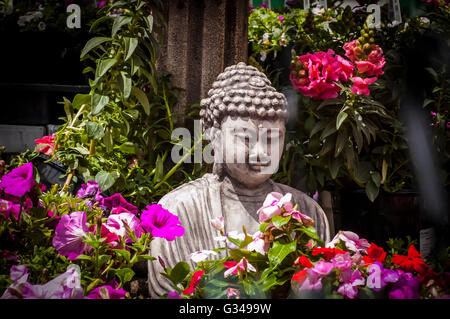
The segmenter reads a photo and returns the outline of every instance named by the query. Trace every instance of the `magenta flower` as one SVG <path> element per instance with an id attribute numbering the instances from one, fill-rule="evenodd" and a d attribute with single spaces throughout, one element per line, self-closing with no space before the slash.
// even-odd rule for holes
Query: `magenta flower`
<path id="1" fill-rule="evenodd" d="M 123 288 L 117 289 L 114 288 L 109 285 L 103 285 L 91 291 L 87 297 L 89 299 L 125 299 L 126 292 Z"/>
<path id="2" fill-rule="evenodd" d="M 420 297 L 419 291 L 420 285 L 418 278 L 413 276 L 411 273 L 406 273 L 400 270 L 397 270 L 400 275 L 399 279 L 395 282 L 391 290 L 388 295 L 389 299 L 419 299 Z"/>
<path id="3" fill-rule="evenodd" d="M 167 299 L 182 299 L 181 295 L 176 291 L 171 291 L 173 292 L 169 292 L 167 296 Z"/>
<path id="4" fill-rule="evenodd" d="M 26 283 L 22 290 L 23 297 L 27 299 L 84 299 L 83 289 L 81 286 L 81 280 L 80 267 L 74 264 L 70 264 L 67 269 L 66 272 L 62 274 L 43 285 L 31 285 L 30 283 Z"/>
<path id="5" fill-rule="evenodd" d="M 24 265 L 13 265 L 10 269 L 10 278 L 13 282 L 4 292 L 0 299 L 18 299 L 17 294 L 20 295 L 22 294 L 22 290 L 27 282 L 29 276 L 27 267 Z"/>
<path id="6" fill-rule="evenodd" d="M 322 278 L 323 278 L 317 271 L 313 271 L 313 268 L 307 268 L 306 270 L 307 274 L 306 278 L 300 286 L 299 285 L 298 291 L 310 291 L 319 292 L 322 288 Z"/>
<path id="7" fill-rule="evenodd" d="M 71 260 L 75 260 L 78 256 L 82 254 L 87 245 L 84 243 L 84 239 L 87 234 L 88 230 L 86 223 L 86 213 L 77 211 L 70 214 L 63 215 L 60 220 L 55 230 L 55 235 L 53 239 L 53 245 L 60 255 L 67 256 Z"/>
<path id="8" fill-rule="evenodd" d="M 366 78 L 364 79 L 360 77 L 352 77 L 353 82 L 353 86 L 351 88 L 351 93 L 361 95 L 359 94 L 369 95 L 370 93 L 368 86 L 369 85 L 375 82 L 377 79 L 376 77 Z"/>
<path id="9" fill-rule="evenodd" d="M 334 268 L 333 263 L 322 261 L 320 261 L 316 263 L 313 268 L 309 269 L 312 270 L 310 271 L 320 276 L 324 276 L 329 274 L 332 270 Z"/>
<path id="10" fill-rule="evenodd" d="M 152 237 L 157 237 L 164 238 L 169 241 L 173 241 L 176 237 L 180 237 L 184 235 L 185 229 L 181 226 L 181 222 L 179 221 L 178 217 L 162 207 L 160 204 L 155 204 L 153 205 L 147 205 L 145 211 L 144 209 L 141 215 L 141 225 L 145 232 L 151 233 Z"/>
<path id="11" fill-rule="evenodd" d="M 0 199 L 0 219 L 3 215 L 6 219 L 11 219 L 11 215 L 17 220 L 19 219 L 20 205 L 9 201 L 8 200 Z"/>
<path id="12" fill-rule="evenodd" d="M 336 268 L 340 271 L 342 271 L 347 270 L 351 268 L 353 264 L 353 261 L 349 253 L 345 253 L 347 254 L 337 254 L 331 261 L 333 264 L 334 268 Z"/>
<path id="13" fill-rule="evenodd" d="M 343 295 L 348 298 L 353 299 L 357 296 L 358 292 L 358 286 L 361 286 L 365 284 L 365 280 L 358 269 L 357 269 L 352 272 L 351 276 L 348 281 L 344 282 L 338 289 L 337 292 Z"/>
<path id="14" fill-rule="evenodd" d="M 101 206 L 105 209 L 109 210 L 110 212 L 114 210 L 115 208 L 120 207 L 124 208 L 135 215 L 137 215 L 138 211 L 137 207 L 129 203 L 118 193 L 106 198 L 104 198 L 103 197 Z"/>
<path id="15" fill-rule="evenodd" d="M 314 225 L 314 220 L 310 217 L 298 211 L 291 211 L 291 212 L 283 214 L 284 217 L 291 215 L 293 216 L 291 217 L 295 219 L 301 224 L 299 225 L 304 225 L 307 227 L 315 226 Z"/>
<path id="16" fill-rule="evenodd" d="M 137 238 L 140 238 L 142 230 L 139 220 L 135 215 L 129 212 L 125 212 L 118 214 L 111 214 L 108 218 L 105 226 L 110 232 L 115 234 L 125 239 L 127 243 L 132 241 L 130 237 L 127 233 L 127 229 L 125 225 L 127 225 L 132 232 L 133 230 Z"/>
<path id="17" fill-rule="evenodd" d="M 336 98 L 341 90 L 342 89 L 333 82 L 336 81 L 347 81 L 353 72 L 353 65 L 347 61 L 334 55 L 334 51 L 330 49 L 326 52 L 316 52 L 313 54 L 307 54 L 299 57 L 302 67 L 302 68 L 297 75 L 294 71 L 290 73 L 290 79 L 293 86 L 305 96 L 323 100 L 331 98 Z"/>
<path id="18" fill-rule="evenodd" d="M 259 216 L 259 222 L 261 223 L 271 219 L 274 215 L 281 215 L 283 208 L 285 212 L 292 212 L 293 206 L 291 202 L 292 198 L 292 194 L 288 193 L 284 196 L 277 192 L 272 192 L 267 195 L 262 207 L 256 212 Z"/>
<path id="19" fill-rule="evenodd" d="M 3 189 L 5 193 L 13 196 L 20 197 L 24 196 L 28 192 L 35 186 L 36 182 L 33 176 L 33 166 L 31 162 L 30 162 L 12 170 L 7 174 L 3 176 L 0 182 L 0 189 Z"/>
<path id="20" fill-rule="evenodd" d="M 227 299 L 231 299 L 233 296 L 235 299 L 239 299 L 240 297 L 240 291 L 237 289 L 232 288 L 228 288 L 226 289 Z"/>
<path id="21" fill-rule="evenodd" d="M 101 202 L 103 198 L 104 197 L 100 195 L 101 191 L 99 187 L 99 184 L 94 181 L 88 181 L 87 184 L 82 184 L 81 188 L 77 191 L 76 197 L 78 198 L 85 199 L 90 199 L 93 201 L 97 202 Z M 92 202 L 91 205 L 93 204 Z"/>

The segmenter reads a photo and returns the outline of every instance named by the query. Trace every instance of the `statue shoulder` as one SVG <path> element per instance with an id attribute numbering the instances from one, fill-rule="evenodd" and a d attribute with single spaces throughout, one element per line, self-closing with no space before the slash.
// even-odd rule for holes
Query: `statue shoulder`
<path id="1" fill-rule="evenodd" d="M 199 193 L 212 186 L 216 184 L 217 180 L 216 176 L 212 174 L 206 174 L 201 177 L 189 182 L 179 186 L 165 195 L 157 202 L 167 209 L 178 207 L 182 202 L 186 205 L 195 201 L 199 199 Z"/>

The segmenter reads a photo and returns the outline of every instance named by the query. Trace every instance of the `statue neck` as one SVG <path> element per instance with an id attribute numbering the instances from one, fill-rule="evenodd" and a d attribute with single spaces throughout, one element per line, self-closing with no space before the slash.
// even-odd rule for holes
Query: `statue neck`
<path id="1" fill-rule="evenodd" d="M 222 189 L 225 194 L 231 197 L 237 197 L 241 196 L 258 198 L 260 197 L 264 199 L 267 195 L 269 193 L 273 190 L 273 182 L 269 179 L 263 183 L 254 188 L 249 188 L 231 177 L 227 175 L 224 178 L 222 182 Z"/>

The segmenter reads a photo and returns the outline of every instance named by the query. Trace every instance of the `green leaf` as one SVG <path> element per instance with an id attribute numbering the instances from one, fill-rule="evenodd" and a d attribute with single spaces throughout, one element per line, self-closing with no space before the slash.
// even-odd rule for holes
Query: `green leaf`
<path id="1" fill-rule="evenodd" d="M 71 149 L 72 149 L 83 155 L 89 155 L 89 151 L 85 148 L 81 147 L 71 147 Z"/>
<path id="2" fill-rule="evenodd" d="M 127 154 L 135 154 L 137 153 L 136 148 L 136 146 L 131 142 L 124 142 L 119 148 L 120 151 Z"/>
<path id="3" fill-rule="evenodd" d="M 138 44 L 138 38 L 124 37 L 125 47 L 125 57 L 124 61 L 127 61 L 131 56 L 134 52 Z"/>
<path id="4" fill-rule="evenodd" d="M 429 104 L 431 103 L 435 103 L 435 100 L 431 99 L 425 99 L 423 105 L 423 107 L 425 107 Z"/>
<path id="5" fill-rule="evenodd" d="M 97 123 L 89 121 L 87 121 L 86 124 L 85 129 L 86 127 L 86 132 L 90 138 L 97 139 L 103 138 L 105 132 L 103 127 Z"/>
<path id="6" fill-rule="evenodd" d="M 92 99 L 91 103 L 92 107 L 91 111 L 92 115 L 97 115 L 103 109 L 105 105 L 107 105 L 109 101 L 109 97 L 104 95 L 100 95 L 100 94 L 95 93 L 92 95 Z"/>
<path id="7" fill-rule="evenodd" d="M 284 225 L 289 222 L 290 218 L 291 220 L 291 215 L 287 216 L 288 217 L 283 217 L 279 215 L 275 215 L 271 220 L 275 227 L 279 228 L 279 229 Z"/>
<path id="8" fill-rule="evenodd" d="M 90 94 L 78 94 L 73 98 L 72 105 L 74 109 L 78 109 L 83 105 L 91 105 L 91 98 L 92 98 Z"/>
<path id="9" fill-rule="evenodd" d="M 359 162 L 355 170 L 355 174 L 354 175 L 357 180 L 362 183 L 366 183 L 371 179 L 370 172 L 373 168 L 370 162 L 362 161 L 360 162 Z"/>
<path id="10" fill-rule="evenodd" d="M 342 124 L 348 116 L 348 114 L 344 111 L 340 111 L 337 116 L 336 121 L 336 131 L 337 129 L 338 131 Z"/>
<path id="11" fill-rule="evenodd" d="M 97 37 L 90 39 L 86 44 L 82 50 L 80 56 L 80 58 L 82 58 L 90 51 L 94 48 L 105 42 L 114 40 L 112 39 L 114 38 L 104 37 Z"/>
<path id="12" fill-rule="evenodd" d="M 120 282 L 121 280 L 122 285 L 127 282 L 131 280 L 134 277 L 135 273 L 131 268 L 124 268 L 117 270 L 115 273 L 118 278 L 119 276 Z"/>
<path id="13" fill-rule="evenodd" d="M 71 102 L 65 97 L 63 97 L 64 103 L 64 111 L 65 111 L 68 122 L 71 123 L 73 118 L 73 107 Z"/>
<path id="14" fill-rule="evenodd" d="M 107 261 L 111 259 L 111 255 L 100 255 L 98 258 L 98 264 L 101 266 L 103 266 Z"/>
<path id="15" fill-rule="evenodd" d="M 111 132 L 112 131 L 108 128 L 106 128 L 104 138 L 103 136 L 103 141 L 105 145 L 106 149 L 107 152 L 111 152 L 113 149 L 113 138 Z"/>
<path id="16" fill-rule="evenodd" d="M 222 281 L 215 279 L 213 279 L 208 281 L 208 285 L 211 285 L 222 288 L 226 288 L 230 286 L 230 283 L 228 282 Z"/>
<path id="17" fill-rule="evenodd" d="M 346 145 L 346 144 L 348 140 L 348 133 L 346 129 L 344 130 L 339 132 L 336 140 L 335 151 L 334 157 L 337 157 L 342 151 Z"/>
<path id="18" fill-rule="evenodd" d="M 343 163 L 343 161 L 342 157 L 335 158 L 331 157 L 329 159 L 329 168 L 332 179 L 336 179 L 336 178 L 338 174 L 339 170 Z"/>
<path id="19" fill-rule="evenodd" d="M 158 154 L 155 166 L 155 171 L 154 180 L 152 180 L 156 183 L 162 180 L 162 179 L 164 175 L 164 171 L 163 162 L 161 156 Z"/>
<path id="20" fill-rule="evenodd" d="M 114 22 L 112 28 L 112 36 L 113 38 L 116 34 L 120 29 L 120 28 L 126 24 L 128 24 L 132 21 L 132 17 L 124 16 L 117 16 L 114 20 Z"/>
<path id="21" fill-rule="evenodd" d="M 117 60 L 115 58 L 112 58 L 108 59 L 100 60 L 98 63 L 96 71 L 96 78 L 100 78 L 101 77 L 113 66 L 117 63 Z"/>
<path id="22" fill-rule="evenodd" d="M 131 90 L 132 83 L 131 78 L 126 72 L 121 71 L 119 79 L 118 78 L 119 88 L 120 90 L 124 100 L 126 100 L 129 98 Z"/>
<path id="23" fill-rule="evenodd" d="M 153 30 L 153 20 L 154 22 L 153 15 L 151 14 L 146 17 L 145 21 L 147 25 L 148 31 L 150 34 Z"/>
<path id="24" fill-rule="evenodd" d="M 92 261 L 93 259 L 93 257 L 82 254 L 82 255 L 77 256 L 77 258 L 75 259 L 81 260 L 85 260 Z"/>
<path id="25" fill-rule="evenodd" d="M 286 244 L 281 244 L 281 243 L 277 241 L 273 243 L 273 247 L 269 249 L 268 253 L 268 257 L 270 262 L 272 266 L 276 266 L 280 264 L 288 255 L 296 250 L 296 244 L 298 244 L 294 241 Z"/>
<path id="26" fill-rule="evenodd" d="M 365 191 L 370 201 L 374 202 L 374 201 L 378 195 L 379 191 L 379 189 L 375 184 L 374 182 L 370 180 L 370 181 L 366 183 Z"/>
<path id="27" fill-rule="evenodd" d="M 257 252 L 251 251 L 249 251 L 245 249 L 231 249 L 228 251 L 231 257 L 235 260 L 240 260 L 244 257 L 251 263 L 267 262 L 267 257 Z"/>
<path id="28" fill-rule="evenodd" d="M 370 172 L 372 180 L 379 189 L 381 182 L 381 180 L 382 178 L 380 173 L 377 171 L 372 171 Z"/>
<path id="29" fill-rule="evenodd" d="M 320 137 L 320 140 L 324 140 L 324 139 L 337 131 L 335 123 L 332 121 L 330 121 L 325 128 L 322 133 Z"/>
<path id="30" fill-rule="evenodd" d="M 138 261 L 151 261 L 156 260 L 156 258 L 152 256 L 148 255 L 139 255 L 138 257 Z"/>
<path id="31" fill-rule="evenodd" d="M 115 252 L 128 263 L 129 263 L 131 255 L 130 252 L 124 249 L 114 249 Z"/>
<path id="32" fill-rule="evenodd" d="M 190 265 L 185 262 L 180 262 L 175 265 L 175 267 L 171 270 L 170 274 L 170 278 L 172 282 L 176 285 L 184 280 L 189 273 L 190 271 Z"/>
<path id="33" fill-rule="evenodd" d="M 111 187 L 115 182 L 113 175 L 105 171 L 101 171 L 97 173 L 95 177 L 95 182 L 99 184 L 100 189 L 103 191 L 105 191 Z"/>
<path id="34" fill-rule="evenodd" d="M 150 106 L 147 95 L 140 89 L 136 87 L 132 87 L 131 90 L 131 94 L 136 97 L 136 98 L 138 101 L 142 106 L 146 115 L 148 116 L 150 113 Z"/>
<path id="35" fill-rule="evenodd" d="M 313 239 L 317 240 L 321 240 L 320 239 L 318 235 L 317 230 L 313 227 L 309 227 L 301 226 L 300 229 L 302 231 L 307 235 Z"/>

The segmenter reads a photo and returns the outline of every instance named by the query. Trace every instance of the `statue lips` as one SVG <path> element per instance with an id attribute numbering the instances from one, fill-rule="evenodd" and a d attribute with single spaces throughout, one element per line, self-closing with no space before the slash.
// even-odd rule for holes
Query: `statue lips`
<path id="1" fill-rule="evenodd" d="M 253 163 L 249 163 L 249 166 L 252 171 L 260 172 L 263 168 L 270 166 L 270 161 L 266 162 L 261 162 Z"/>

